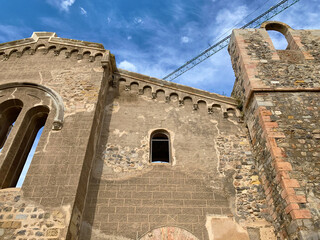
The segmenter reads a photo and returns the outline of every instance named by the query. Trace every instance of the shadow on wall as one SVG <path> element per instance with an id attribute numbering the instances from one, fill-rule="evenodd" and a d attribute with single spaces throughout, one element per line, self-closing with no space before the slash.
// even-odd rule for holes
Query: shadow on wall
<path id="1" fill-rule="evenodd" d="M 98 142 L 98 147 L 94 161 L 89 182 L 88 192 L 87 194 L 85 206 L 83 219 L 81 224 L 79 240 L 83 240 L 94 239 L 93 231 L 92 227 L 94 223 L 95 214 L 98 210 L 98 189 L 104 188 L 104 183 L 101 183 L 104 161 L 98 156 L 102 156 L 109 137 L 108 131 L 103 131 Z M 119 87 L 113 87 L 109 85 L 109 86 L 104 103 L 104 106 L 108 106 L 112 104 L 115 98 L 120 95 L 119 91 Z M 101 108 L 104 113 L 103 121 L 101 129 L 109 129 L 110 123 L 111 121 L 112 111 L 110 112 L 105 111 L 105 108 Z"/>

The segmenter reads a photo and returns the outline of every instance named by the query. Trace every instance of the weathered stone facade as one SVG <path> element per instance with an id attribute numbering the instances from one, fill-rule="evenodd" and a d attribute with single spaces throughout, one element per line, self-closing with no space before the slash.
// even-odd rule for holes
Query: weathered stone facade
<path id="1" fill-rule="evenodd" d="M 319 215 L 320 204 L 319 165 L 319 128 L 320 124 L 319 113 L 319 59 L 318 55 L 320 30 L 309 31 L 301 30 L 294 30 L 282 23 L 276 22 L 265 22 L 260 29 L 244 30 L 235 30 L 229 49 L 237 79 L 234 87 L 233 96 L 239 99 L 244 109 L 245 120 L 248 125 L 257 165 L 266 194 L 270 212 L 274 226 L 282 239 L 319 239 L 320 226 Z M 288 42 L 287 50 L 275 50 L 266 30 L 275 30 L 283 33 Z"/>
<path id="2" fill-rule="evenodd" d="M 60 38 L 53 33 L 34 33 L 31 38 L 0 44 L 0 169 L 0 239 L 211 239 L 277 239 L 317 239 L 319 228 L 319 110 L 317 52 L 315 48 L 319 33 L 289 30 L 292 34 L 291 50 L 277 51 L 273 49 L 265 27 L 258 30 L 235 30 L 229 49 L 237 78 L 232 97 L 226 97 L 116 68 L 114 57 L 100 44 Z M 22 188 L 14 188 L 38 129 L 43 126 L 43 131 Z M 164 161 L 153 161 L 158 153 L 154 141 L 165 141 L 168 158 Z"/>

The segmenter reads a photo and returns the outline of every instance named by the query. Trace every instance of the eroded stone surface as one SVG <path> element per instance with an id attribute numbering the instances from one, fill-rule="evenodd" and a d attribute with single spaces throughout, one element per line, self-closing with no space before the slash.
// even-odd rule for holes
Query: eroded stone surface
<path id="1" fill-rule="evenodd" d="M 281 239 L 317 239 L 319 230 L 319 191 L 318 180 L 319 173 L 318 154 L 319 144 L 318 139 L 319 113 L 319 56 L 318 52 L 319 30 L 309 31 L 288 29 L 281 23 L 275 22 L 272 26 L 282 26 L 289 45 L 286 50 L 278 50 L 274 49 L 272 42 L 264 28 L 249 31 L 245 30 L 236 30 L 233 35 L 234 41 L 230 43 L 229 51 L 232 56 L 233 67 L 237 78 L 232 95 L 237 97 L 244 107 L 245 119 L 249 130 L 257 165 L 262 182 L 273 223 Z"/>

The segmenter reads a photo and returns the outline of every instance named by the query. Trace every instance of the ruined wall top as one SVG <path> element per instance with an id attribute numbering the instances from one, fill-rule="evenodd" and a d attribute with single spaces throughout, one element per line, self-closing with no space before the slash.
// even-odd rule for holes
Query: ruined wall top
<path id="1" fill-rule="evenodd" d="M 251 98 L 253 92 L 260 91 L 298 91 L 302 90 L 307 91 L 314 91 L 320 89 L 319 75 L 320 49 L 320 30 L 294 30 L 289 25 L 275 21 L 269 21 L 263 23 L 259 29 L 235 29 L 232 34 L 230 43 L 228 48 L 236 78 L 232 96 L 242 101 L 245 107 Z M 285 50 L 276 49 L 268 33 L 269 30 L 280 32 L 285 38 L 287 42 L 287 46 Z"/>

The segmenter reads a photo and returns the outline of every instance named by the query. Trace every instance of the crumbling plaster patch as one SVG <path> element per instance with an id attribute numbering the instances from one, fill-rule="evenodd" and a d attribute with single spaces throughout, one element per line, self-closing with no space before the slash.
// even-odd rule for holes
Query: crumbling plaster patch
<path id="1" fill-rule="evenodd" d="M 151 231 L 146 234 L 142 237 L 141 236 L 140 240 L 150 240 L 169 239 L 171 240 L 176 239 L 193 240 L 197 240 L 199 239 L 189 232 L 181 228 L 175 227 L 161 227 L 163 228 L 158 228 Z"/>
<path id="2" fill-rule="evenodd" d="M 105 149 L 103 153 L 103 157 L 105 165 L 110 168 L 116 173 L 125 172 L 129 172 L 146 169 L 151 165 L 150 160 L 150 137 L 153 132 L 160 129 L 150 129 L 145 137 L 140 140 L 140 146 L 138 147 L 131 148 L 128 146 L 123 147 L 123 146 L 119 144 L 115 144 L 107 143 Z M 172 161 L 171 164 L 174 166 L 176 163 L 175 150 L 173 144 L 175 133 L 167 129 L 162 129 L 170 133 L 170 149 Z M 123 135 L 127 137 L 129 133 L 125 131 L 121 131 L 118 129 L 114 129 L 112 133 L 120 139 Z"/>
<path id="3" fill-rule="evenodd" d="M 233 240 L 249 240 L 249 237 L 247 231 L 230 217 L 215 215 L 207 215 L 206 222 L 206 226 L 208 230 L 210 240 L 226 240 L 224 239 Z"/>
<path id="4" fill-rule="evenodd" d="M 91 80 L 93 76 L 92 71 L 94 70 L 88 71 L 87 67 L 76 67 L 62 70 L 51 70 L 51 74 L 52 78 L 48 80 L 47 84 L 55 89 L 58 89 L 59 94 L 61 95 L 63 99 L 68 99 L 68 101 L 64 101 L 65 107 L 65 117 L 76 112 L 86 111 L 90 112 L 94 110 L 94 106 L 93 102 L 95 102 L 98 96 L 99 90 L 100 85 Z M 64 82 L 63 86 L 60 82 Z"/>

